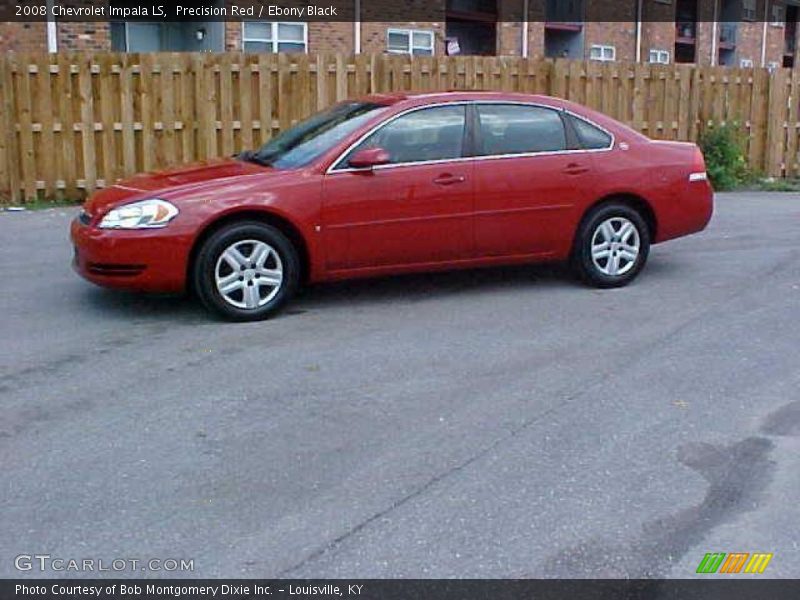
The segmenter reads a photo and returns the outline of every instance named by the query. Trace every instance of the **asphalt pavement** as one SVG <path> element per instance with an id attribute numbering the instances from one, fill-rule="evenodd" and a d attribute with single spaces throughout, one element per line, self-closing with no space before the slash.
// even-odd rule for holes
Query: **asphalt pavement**
<path id="1" fill-rule="evenodd" d="M 600 291 L 581 286 L 557 266 L 483 270 L 324 285 L 307 290 L 279 319 L 253 324 L 227 324 L 212 319 L 192 300 L 118 293 L 96 288 L 73 274 L 67 230 L 74 208 L 0 214 L 0 576 L 98 576 L 97 572 L 18 571 L 15 556 L 41 554 L 64 559 L 192 559 L 192 572 L 142 571 L 120 575 L 213 577 L 692 577 L 705 552 L 773 552 L 765 577 L 800 577 L 800 197 L 796 194 L 718 194 L 716 213 L 707 232 L 654 247 L 647 269 L 629 288 Z"/>

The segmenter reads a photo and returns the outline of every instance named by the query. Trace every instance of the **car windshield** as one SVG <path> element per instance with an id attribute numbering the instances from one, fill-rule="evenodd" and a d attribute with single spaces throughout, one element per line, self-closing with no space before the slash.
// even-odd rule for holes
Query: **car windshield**
<path id="1" fill-rule="evenodd" d="M 355 131 L 368 120 L 387 107 L 383 104 L 360 102 L 343 102 L 335 105 L 286 130 L 271 140 L 257 151 L 246 151 L 239 155 L 240 159 L 280 169 L 289 169 L 301 167 L 312 162 Z"/>

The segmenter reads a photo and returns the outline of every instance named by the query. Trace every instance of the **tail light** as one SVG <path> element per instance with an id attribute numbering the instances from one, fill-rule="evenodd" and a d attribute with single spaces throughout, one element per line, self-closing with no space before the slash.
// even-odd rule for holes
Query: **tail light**
<path id="1" fill-rule="evenodd" d="M 707 175 L 704 157 L 700 149 L 696 147 L 694 151 L 693 162 L 689 177 L 689 182 L 702 181 L 707 181 Z"/>

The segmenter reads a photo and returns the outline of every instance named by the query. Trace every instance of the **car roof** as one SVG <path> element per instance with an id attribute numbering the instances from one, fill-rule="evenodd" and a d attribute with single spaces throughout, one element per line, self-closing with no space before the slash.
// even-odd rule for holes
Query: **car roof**
<path id="1" fill-rule="evenodd" d="M 389 95 L 393 100 L 392 104 L 396 103 L 405 108 L 439 103 L 481 101 L 516 102 L 532 103 L 559 109 L 565 109 L 600 125 L 627 139 L 644 141 L 649 139 L 639 132 L 603 113 L 583 105 L 562 98 L 551 96 L 518 92 L 478 91 L 463 91 L 454 90 L 443 92 L 417 92 L 395 93 Z"/>
<path id="2" fill-rule="evenodd" d="M 554 105 L 570 104 L 558 98 L 548 96 L 511 92 L 483 91 L 469 91 L 452 90 L 448 91 L 422 92 L 397 92 L 381 93 L 364 96 L 360 100 L 384 104 L 393 104 L 404 102 L 422 104 L 442 102 L 480 100 L 523 101 Z"/>
<path id="3" fill-rule="evenodd" d="M 372 102 L 393 106 L 400 110 L 433 104 L 453 102 L 486 101 L 533 103 L 558 109 L 566 109 L 578 115 L 588 119 L 612 131 L 618 136 L 632 140 L 648 140 L 646 136 L 624 124 L 602 113 L 571 101 L 556 97 L 538 94 L 532 94 L 517 92 L 483 91 L 469 91 L 451 90 L 449 91 L 417 92 L 395 92 L 375 94 L 363 97 L 362 101 Z"/>

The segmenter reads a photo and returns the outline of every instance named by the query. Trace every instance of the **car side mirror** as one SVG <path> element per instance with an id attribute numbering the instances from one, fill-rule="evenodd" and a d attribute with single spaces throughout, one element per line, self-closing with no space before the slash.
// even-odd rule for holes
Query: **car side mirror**
<path id="1" fill-rule="evenodd" d="M 385 149 L 378 147 L 373 148 L 369 148 L 358 151 L 349 159 L 348 166 L 352 168 L 369 170 L 377 166 L 388 164 L 392 160 L 390 155 Z"/>

